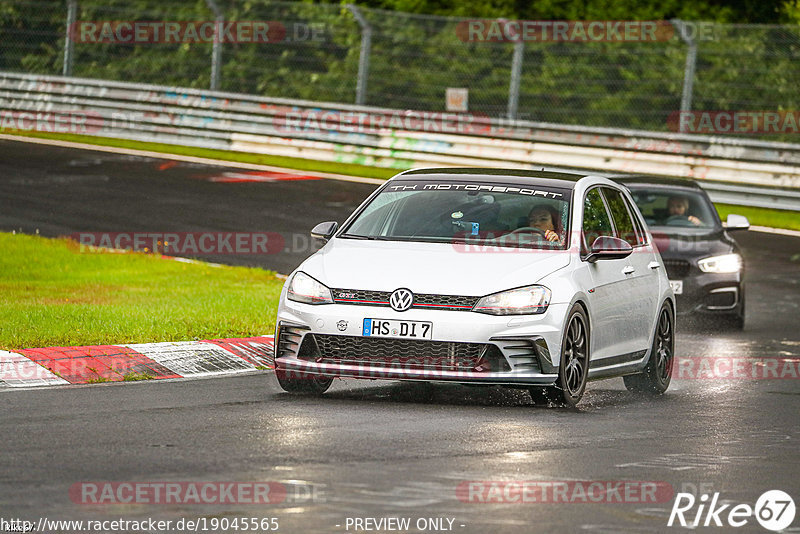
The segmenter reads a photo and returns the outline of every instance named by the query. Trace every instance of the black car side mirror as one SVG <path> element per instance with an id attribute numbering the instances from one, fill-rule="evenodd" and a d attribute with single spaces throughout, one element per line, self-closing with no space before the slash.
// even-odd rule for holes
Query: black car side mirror
<path id="1" fill-rule="evenodd" d="M 327 242 L 333 235 L 338 227 L 338 223 L 334 221 L 330 221 L 317 224 L 310 232 L 312 237 Z"/>
<path id="2" fill-rule="evenodd" d="M 632 246 L 627 242 L 619 238 L 608 236 L 598 236 L 592 244 L 590 253 L 584 258 L 587 262 L 593 263 L 599 260 L 618 259 L 625 258 L 631 254 L 633 250 Z"/>

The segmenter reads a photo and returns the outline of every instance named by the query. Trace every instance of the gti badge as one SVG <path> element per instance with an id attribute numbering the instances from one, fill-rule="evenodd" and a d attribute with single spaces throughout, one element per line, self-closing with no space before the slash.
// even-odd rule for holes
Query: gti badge
<path id="1" fill-rule="evenodd" d="M 346 330 L 348 326 L 348 322 L 343 320 L 337 322 L 337 327 L 339 331 L 344 331 Z"/>
<path id="2" fill-rule="evenodd" d="M 401 288 L 394 291 L 391 295 L 389 299 L 390 306 L 396 311 L 400 312 L 408 310 L 413 305 L 413 294 L 409 289 Z"/>

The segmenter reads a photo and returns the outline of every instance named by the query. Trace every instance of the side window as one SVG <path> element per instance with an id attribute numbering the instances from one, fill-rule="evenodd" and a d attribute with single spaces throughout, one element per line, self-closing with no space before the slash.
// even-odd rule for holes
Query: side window
<path id="1" fill-rule="evenodd" d="M 635 230 L 634 224 L 632 220 L 622 194 L 616 190 L 608 188 L 603 188 L 603 192 L 608 203 L 617 233 L 617 237 L 626 241 L 632 246 L 636 246 L 640 244 L 640 239 Z"/>
<path id="2" fill-rule="evenodd" d="M 584 201 L 583 214 L 583 224 L 584 242 L 587 249 L 589 249 L 596 238 L 600 236 L 613 236 L 613 228 L 599 189 L 600 188 L 593 188 L 587 193 Z"/>
<path id="3" fill-rule="evenodd" d="M 645 229 L 644 224 L 641 219 L 641 217 L 637 215 L 636 210 L 636 206 L 630 202 L 626 197 L 625 199 L 625 203 L 627 206 L 635 227 L 637 235 L 638 245 L 648 245 L 647 237 L 647 233 Z"/>

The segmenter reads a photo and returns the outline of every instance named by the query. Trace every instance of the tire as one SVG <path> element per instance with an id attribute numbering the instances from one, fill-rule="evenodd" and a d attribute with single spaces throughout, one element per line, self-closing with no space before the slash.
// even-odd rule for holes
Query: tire
<path id="1" fill-rule="evenodd" d="M 587 316 L 581 305 L 575 304 L 570 311 L 562 339 L 562 344 L 558 378 L 555 385 L 547 387 L 533 387 L 528 389 L 535 404 L 554 404 L 558 406 L 575 407 L 584 394 L 588 373 L 590 335 Z"/>
<path id="2" fill-rule="evenodd" d="M 287 370 L 275 368 L 275 375 L 279 384 L 283 390 L 290 393 L 301 394 L 321 395 L 329 388 L 333 380 L 333 377 L 327 377 L 305 373 L 301 376 L 293 377 L 288 376 Z"/>
<path id="3" fill-rule="evenodd" d="M 645 368 L 641 373 L 623 376 L 624 384 L 629 391 L 654 395 L 661 395 L 667 390 L 670 384 L 674 360 L 674 316 L 669 305 L 665 303 L 661 309 L 657 323 L 649 360 Z"/>

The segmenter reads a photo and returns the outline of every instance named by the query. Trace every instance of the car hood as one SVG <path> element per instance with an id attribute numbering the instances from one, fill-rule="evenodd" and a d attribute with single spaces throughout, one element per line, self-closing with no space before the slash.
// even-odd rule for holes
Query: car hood
<path id="1" fill-rule="evenodd" d="M 526 249 L 498 248 L 482 252 L 469 251 L 456 244 L 349 240 L 340 238 L 331 240 L 325 247 L 310 257 L 298 268 L 332 288 L 389 291 L 403 287 L 417 293 L 479 296 L 535 283 L 543 277 L 568 265 L 570 261 L 570 251 L 549 251 Z"/>
<path id="2" fill-rule="evenodd" d="M 651 230 L 655 244 L 664 259 L 683 259 L 698 258 L 729 253 L 737 250 L 735 242 L 721 229 L 709 231 L 673 231 L 667 230 L 663 227 L 656 227 Z"/>

